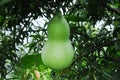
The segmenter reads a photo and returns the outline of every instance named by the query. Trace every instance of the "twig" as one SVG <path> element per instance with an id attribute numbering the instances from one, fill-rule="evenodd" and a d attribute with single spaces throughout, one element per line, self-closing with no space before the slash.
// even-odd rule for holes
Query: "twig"
<path id="1" fill-rule="evenodd" d="M 109 11 L 111 11 L 119 15 L 120 15 L 120 10 L 116 9 L 117 8 L 113 8 L 108 5 L 107 4 L 106 2 L 102 1 L 102 5 L 101 6 L 105 8 Z"/>
<path id="2" fill-rule="evenodd" d="M 119 15 L 120 15 L 120 10 L 113 8 L 107 5 L 106 4 L 106 8 L 110 11 L 114 12 Z"/>

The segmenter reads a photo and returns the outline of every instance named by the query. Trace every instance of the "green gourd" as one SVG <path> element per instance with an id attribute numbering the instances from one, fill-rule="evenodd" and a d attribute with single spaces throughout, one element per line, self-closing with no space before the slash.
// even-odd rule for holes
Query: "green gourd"
<path id="1" fill-rule="evenodd" d="M 44 44 L 43 50 L 41 55 L 43 63 L 48 67 L 53 68 L 51 69 L 61 70 L 66 68 L 71 65 L 71 64 L 73 60 L 74 54 L 74 50 L 69 40 L 70 31 L 69 26 L 66 20 L 62 15 L 61 12 L 58 12 L 49 23 L 48 26 L 47 33 L 48 31 L 48 41 L 47 39 L 45 46 Z"/>

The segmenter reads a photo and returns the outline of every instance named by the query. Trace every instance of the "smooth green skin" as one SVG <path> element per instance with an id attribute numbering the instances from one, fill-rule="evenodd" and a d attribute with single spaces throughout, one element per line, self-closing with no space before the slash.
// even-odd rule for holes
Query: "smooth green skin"
<path id="1" fill-rule="evenodd" d="M 69 41 L 60 41 L 62 42 L 58 41 L 60 42 L 55 41 L 57 42 L 47 41 L 46 46 L 45 44 L 42 56 L 43 63 L 47 66 L 53 69 L 55 69 L 60 70 L 69 67 L 72 62 L 74 54 L 73 55 L 74 51 L 73 48 Z"/>
<path id="2" fill-rule="evenodd" d="M 62 15 L 61 12 L 58 12 L 58 14 L 56 14 L 56 16 L 52 19 L 48 25 L 48 30 L 47 28 L 48 34 L 48 39 L 51 40 L 65 40 L 69 38 L 70 33 L 69 26 L 66 20 Z"/>
<path id="3" fill-rule="evenodd" d="M 53 68 L 51 69 L 61 70 L 66 68 L 71 65 L 71 64 L 73 60 L 74 54 L 74 50 L 69 40 L 69 36 L 70 32 L 68 23 L 67 22 L 63 16 L 62 17 L 61 13 L 58 13 L 50 22 L 48 26 L 48 40 L 43 48 L 42 54 L 41 55 L 43 63 L 48 67 Z"/>

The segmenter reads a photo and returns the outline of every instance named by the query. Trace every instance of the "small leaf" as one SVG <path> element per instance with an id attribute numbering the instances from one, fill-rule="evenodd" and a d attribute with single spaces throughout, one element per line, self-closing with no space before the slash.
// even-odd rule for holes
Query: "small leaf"
<path id="1" fill-rule="evenodd" d="M 82 17 L 74 15 L 68 15 L 70 16 L 66 15 L 65 18 L 70 21 L 76 22 L 85 21 L 86 19 L 85 15 L 84 17 Z"/>
<path id="2" fill-rule="evenodd" d="M 109 78 L 113 79 L 113 77 L 111 75 L 104 71 L 101 71 L 104 73 L 102 74 Z"/>
<path id="3" fill-rule="evenodd" d="M 0 25 L 2 25 L 4 21 L 4 17 L 0 15 Z"/>
<path id="4" fill-rule="evenodd" d="M 117 52 L 117 55 L 120 56 L 120 52 Z"/>

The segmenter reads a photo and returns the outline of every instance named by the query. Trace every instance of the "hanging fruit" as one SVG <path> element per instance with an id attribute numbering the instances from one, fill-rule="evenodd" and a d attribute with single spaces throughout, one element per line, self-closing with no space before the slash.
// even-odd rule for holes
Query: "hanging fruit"
<path id="1" fill-rule="evenodd" d="M 74 54 L 74 50 L 71 44 L 69 39 L 70 31 L 69 26 L 66 20 L 62 15 L 61 12 L 58 12 L 49 23 L 48 26 L 47 33 L 48 31 L 48 41 L 47 39 L 45 46 L 44 44 L 43 50 L 41 55 L 43 63 L 48 67 L 52 68 L 53 69 L 61 70 L 66 68 L 71 65 L 71 64 L 73 60 Z"/>

